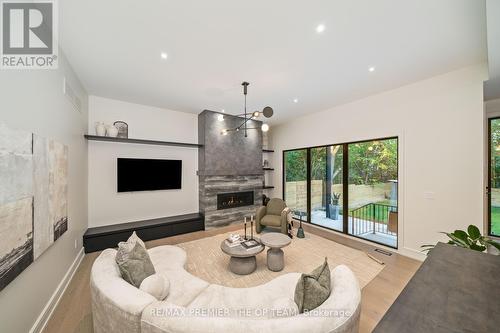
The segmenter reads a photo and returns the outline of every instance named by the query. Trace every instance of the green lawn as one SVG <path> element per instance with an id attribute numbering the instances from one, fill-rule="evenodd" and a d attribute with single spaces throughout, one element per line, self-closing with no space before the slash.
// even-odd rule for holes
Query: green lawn
<path id="1" fill-rule="evenodd" d="M 366 215 L 356 216 L 362 219 L 365 219 L 369 221 L 373 221 L 374 220 L 380 223 L 382 223 L 387 224 L 388 220 L 388 212 L 386 209 L 376 210 L 375 212 L 369 209 L 365 211 Z M 390 200 L 381 200 L 383 201 L 376 202 L 376 204 L 391 206 Z M 352 213 L 353 209 L 349 209 L 349 216 L 352 216 Z M 500 211 L 499 209 L 499 213 L 500 215 Z"/>
<path id="2" fill-rule="evenodd" d="M 493 235 L 495 235 L 500 236 L 500 207 L 492 207 L 491 210 L 491 218 L 492 224 L 491 231 Z"/>

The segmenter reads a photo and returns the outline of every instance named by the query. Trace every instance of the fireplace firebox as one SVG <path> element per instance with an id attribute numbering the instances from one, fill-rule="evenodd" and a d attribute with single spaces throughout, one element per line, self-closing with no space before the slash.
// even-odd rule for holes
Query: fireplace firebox
<path id="1" fill-rule="evenodd" d="M 254 191 L 244 191 L 246 192 L 223 193 L 217 194 L 217 210 L 233 208 L 245 206 L 254 205 Z"/>

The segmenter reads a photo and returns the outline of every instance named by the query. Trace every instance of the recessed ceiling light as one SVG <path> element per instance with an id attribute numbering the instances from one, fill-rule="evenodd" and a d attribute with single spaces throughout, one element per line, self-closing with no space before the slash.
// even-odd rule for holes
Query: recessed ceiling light
<path id="1" fill-rule="evenodd" d="M 162 52 L 161 54 L 161 58 L 165 60 L 168 58 L 168 54 L 166 52 Z"/>
<path id="2" fill-rule="evenodd" d="M 262 123 L 261 129 L 264 133 L 265 132 L 269 131 L 269 125 L 264 123 L 263 125 Z"/>
<path id="3" fill-rule="evenodd" d="M 299 100 L 296 98 L 294 99 L 293 100 L 294 103 L 298 103 Z"/>
<path id="4" fill-rule="evenodd" d="M 369 72 L 374 72 L 375 71 L 375 67 L 371 66 L 373 67 L 369 67 L 368 71 L 369 69 Z"/>
<path id="5" fill-rule="evenodd" d="M 324 31 L 326 28 L 324 24 L 319 24 L 316 28 L 316 32 L 319 33 L 325 32 Z"/>
<path id="6" fill-rule="evenodd" d="M 222 109 L 221 112 L 225 113 L 225 109 Z"/>

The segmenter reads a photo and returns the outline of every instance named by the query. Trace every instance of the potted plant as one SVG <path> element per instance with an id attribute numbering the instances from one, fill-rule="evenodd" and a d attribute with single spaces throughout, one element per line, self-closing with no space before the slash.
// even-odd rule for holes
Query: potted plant
<path id="1" fill-rule="evenodd" d="M 450 239 L 447 244 L 449 244 L 481 252 L 486 251 L 491 254 L 498 255 L 500 250 L 500 243 L 497 242 L 487 237 L 481 235 L 480 231 L 477 227 L 473 225 L 469 225 L 467 232 L 462 230 L 456 230 L 452 233 L 442 232 L 442 233 L 447 235 Z M 421 247 L 423 252 L 427 252 L 432 249 L 436 245 L 423 245 Z"/>
<path id="2" fill-rule="evenodd" d="M 339 216 L 340 207 L 339 205 L 339 201 L 341 194 L 339 193 L 333 193 L 332 195 L 331 202 L 328 206 L 329 218 L 334 220 L 338 220 Z"/>

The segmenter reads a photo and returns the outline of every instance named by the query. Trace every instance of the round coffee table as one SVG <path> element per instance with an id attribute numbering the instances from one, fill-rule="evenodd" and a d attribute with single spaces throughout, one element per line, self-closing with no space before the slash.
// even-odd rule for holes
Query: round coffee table
<path id="1" fill-rule="evenodd" d="M 260 239 L 262 244 L 267 246 L 270 248 L 267 252 L 267 265 L 269 270 L 274 271 L 281 271 L 284 267 L 284 252 L 280 249 L 292 243 L 290 237 L 281 233 L 272 232 L 261 235 Z"/>
<path id="2" fill-rule="evenodd" d="M 221 250 L 230 256 L 229 269 L 234 273 L 240 275 L 246 275 L 254 272 L 257 266 L 256 263 L 256 255 L 262 252 L 266 248 L 262 245 L 247 249 L 241 245 L 229 247 L 224 240 L 221 244 Z"/>

